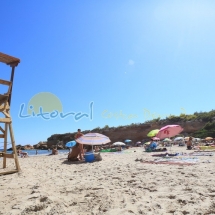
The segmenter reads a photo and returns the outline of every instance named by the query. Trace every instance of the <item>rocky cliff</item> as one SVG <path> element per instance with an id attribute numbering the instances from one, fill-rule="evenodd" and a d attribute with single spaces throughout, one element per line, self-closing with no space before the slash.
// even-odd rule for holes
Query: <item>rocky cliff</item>
<path id="1" fill-rule="evenodd" d="M 174 124 L 181 125 L 184 130 L 181 134 L 187 136 L 187 135 L 191 135 L 204 127 L 206 123 L 201 120 L 181 121 L 173 123 L 171 121 L 167 120 L 157 120 L 159 121 L 149 122 L 151 123 L 134 124 L 127 126 L 111 127 L 107 127 L 102 129 L 98 128 L 96 129 L 83 131 L 84 134 L 91 132 L 96 133 L 100 133 L 105 135 L 109 137 L 112 143 L 117 142 L 115 141 L 120 141 L 124 142 L 124 140 L 129 139 L 133 141 L 134 143 L 138 141 L 141 141 L 149 139 L 147 136 L 148 132 L 155 129 L 159 129 L 164 126 L 170 124 Z M 75 137 L 76 132 L 72 133 L 60 134 L 55 134 L 48 138 L 46 142 L 41 142 L 36 145 L 34 145 L 34 148 L 39 149 L 45 149 L 52 148 L 52 147 L 57 145 L 58 149 L 63 149 L 68 141 L 74 140 L 74 135 Z"/>

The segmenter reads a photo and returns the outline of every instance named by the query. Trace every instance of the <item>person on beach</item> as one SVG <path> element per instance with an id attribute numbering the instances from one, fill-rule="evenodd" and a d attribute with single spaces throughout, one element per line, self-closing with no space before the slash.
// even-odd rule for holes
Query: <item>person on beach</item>
<path id="1" fill-rule="evenodd" d="M 78 155 L 79 157 L 81 150 L 79 145 L 80 144 L 76 142 L 76 144 L 69 153 L 68 156 L 68 161 L 79 161 Z"/>
<path id="2" fill-rule="evenodd" d="M 157 147 L 157 143 L 152 139 L 151 138 L 150 144 L 145 146 L 145 150 L 148 151 L 152 151 L 156 149 Z"/>
<path id="3" fill-rule="evenodd" d="M 58 152 L 57 148 L 53 148 L 52 150 L 52 154 L 49 155 L 58 155 Z"/>
<path id="4" fill-rule="evenodd" d="M 20 149 L 17 150 L 17 155 L 21 157 L 22 158 L 29 157 L 27 152 L 22 152 L 22 150 Z"/>
<path id="5" fill-rule="evenodd" d="M 191 150 L 192 148 L 192 137 L 189 137 L 189 140 L 187 142 L 187 150 Z"/>
<path id="6" fill-rule="evenodd" d="M 79 156 L 80 160 L 83 160 L 84 152 L 83 148 L 83 144 L 79 144 L 80 151 Z M 83 133 L 81 133 L 81 129 L 78 129 L 78 131 L 75 136 L 75 139 L 77 139 L 82 136 L 83 136 Z"/>

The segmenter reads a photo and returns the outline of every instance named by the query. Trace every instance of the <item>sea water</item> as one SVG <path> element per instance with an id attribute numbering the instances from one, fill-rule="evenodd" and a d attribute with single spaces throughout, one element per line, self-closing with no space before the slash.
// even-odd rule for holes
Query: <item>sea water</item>
<path id="1" fill-rule="evenodd" d="M 27 152 L 29 156 L 35 156 L 44 155 L 48 155 L 52 153 L 52 150 L 38 150 L 32 149 L 34 150 L 20 150 L 23 152 Z M 69 153 L 69 149 L 65 150 L 58 150 L 58 153 L 61 154 L 67 154 Z M 10 154 L 14 151 L 7 151 L 8 154 Z M 4 151 L 2 150 L 0 149 L 0 151 Z M 36 153 L 37 150 L 37 155 Z"/>

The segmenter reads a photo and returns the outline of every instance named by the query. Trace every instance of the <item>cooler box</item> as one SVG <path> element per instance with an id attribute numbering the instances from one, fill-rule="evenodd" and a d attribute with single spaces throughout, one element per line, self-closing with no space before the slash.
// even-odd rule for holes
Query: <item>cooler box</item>
<path id="1" fill-rule="evenodd" d="M 84 156 L 85 157 L 85 161 L 88 162 L 93 162 L 95 159 L 94 153 L 92 152 L 86 152 Z"/>

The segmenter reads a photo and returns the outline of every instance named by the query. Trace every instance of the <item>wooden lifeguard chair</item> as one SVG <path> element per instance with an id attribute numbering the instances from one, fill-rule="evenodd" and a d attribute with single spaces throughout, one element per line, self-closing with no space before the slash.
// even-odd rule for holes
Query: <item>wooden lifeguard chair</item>
<path id="1" fill-rule="evenodd" d="M 3 170 L 6 168 L 6 159 L 9 158 L 14 159 L 16 168 L 13 170 L 3 171 L 0 170 L 0 175 L 7 174 L 9 174 L 21 171 L 19 164 L 16 148 L 14 136 L 12 126 L 12 121 L 10 113 L 10 109 L 12 92 L 13 81 L 15 68 L 20 63 L 20 59 L 4 54 L 0 52 L 0 62 L 9 65 L 12 69 L 11 74 L 10 81 L 0 79 L 0 85 L 5 85 L 9 88 L 5 94 L 0 94 L 0 113 L 2 113 L 5 117 L 3 118 L 2 119 L 0 115 L 0 132 L 1 130 L 0 138 L 4 138 L 4 146 L 3 151 L 0 151 L 0 157 L 3 157 Z M 7 154 L 7 147 L 8 127 L 9 129 L 11 143 L 13 151 L 12 154 Z M 3 122 L 4 126 L 1 126 Z"/>

